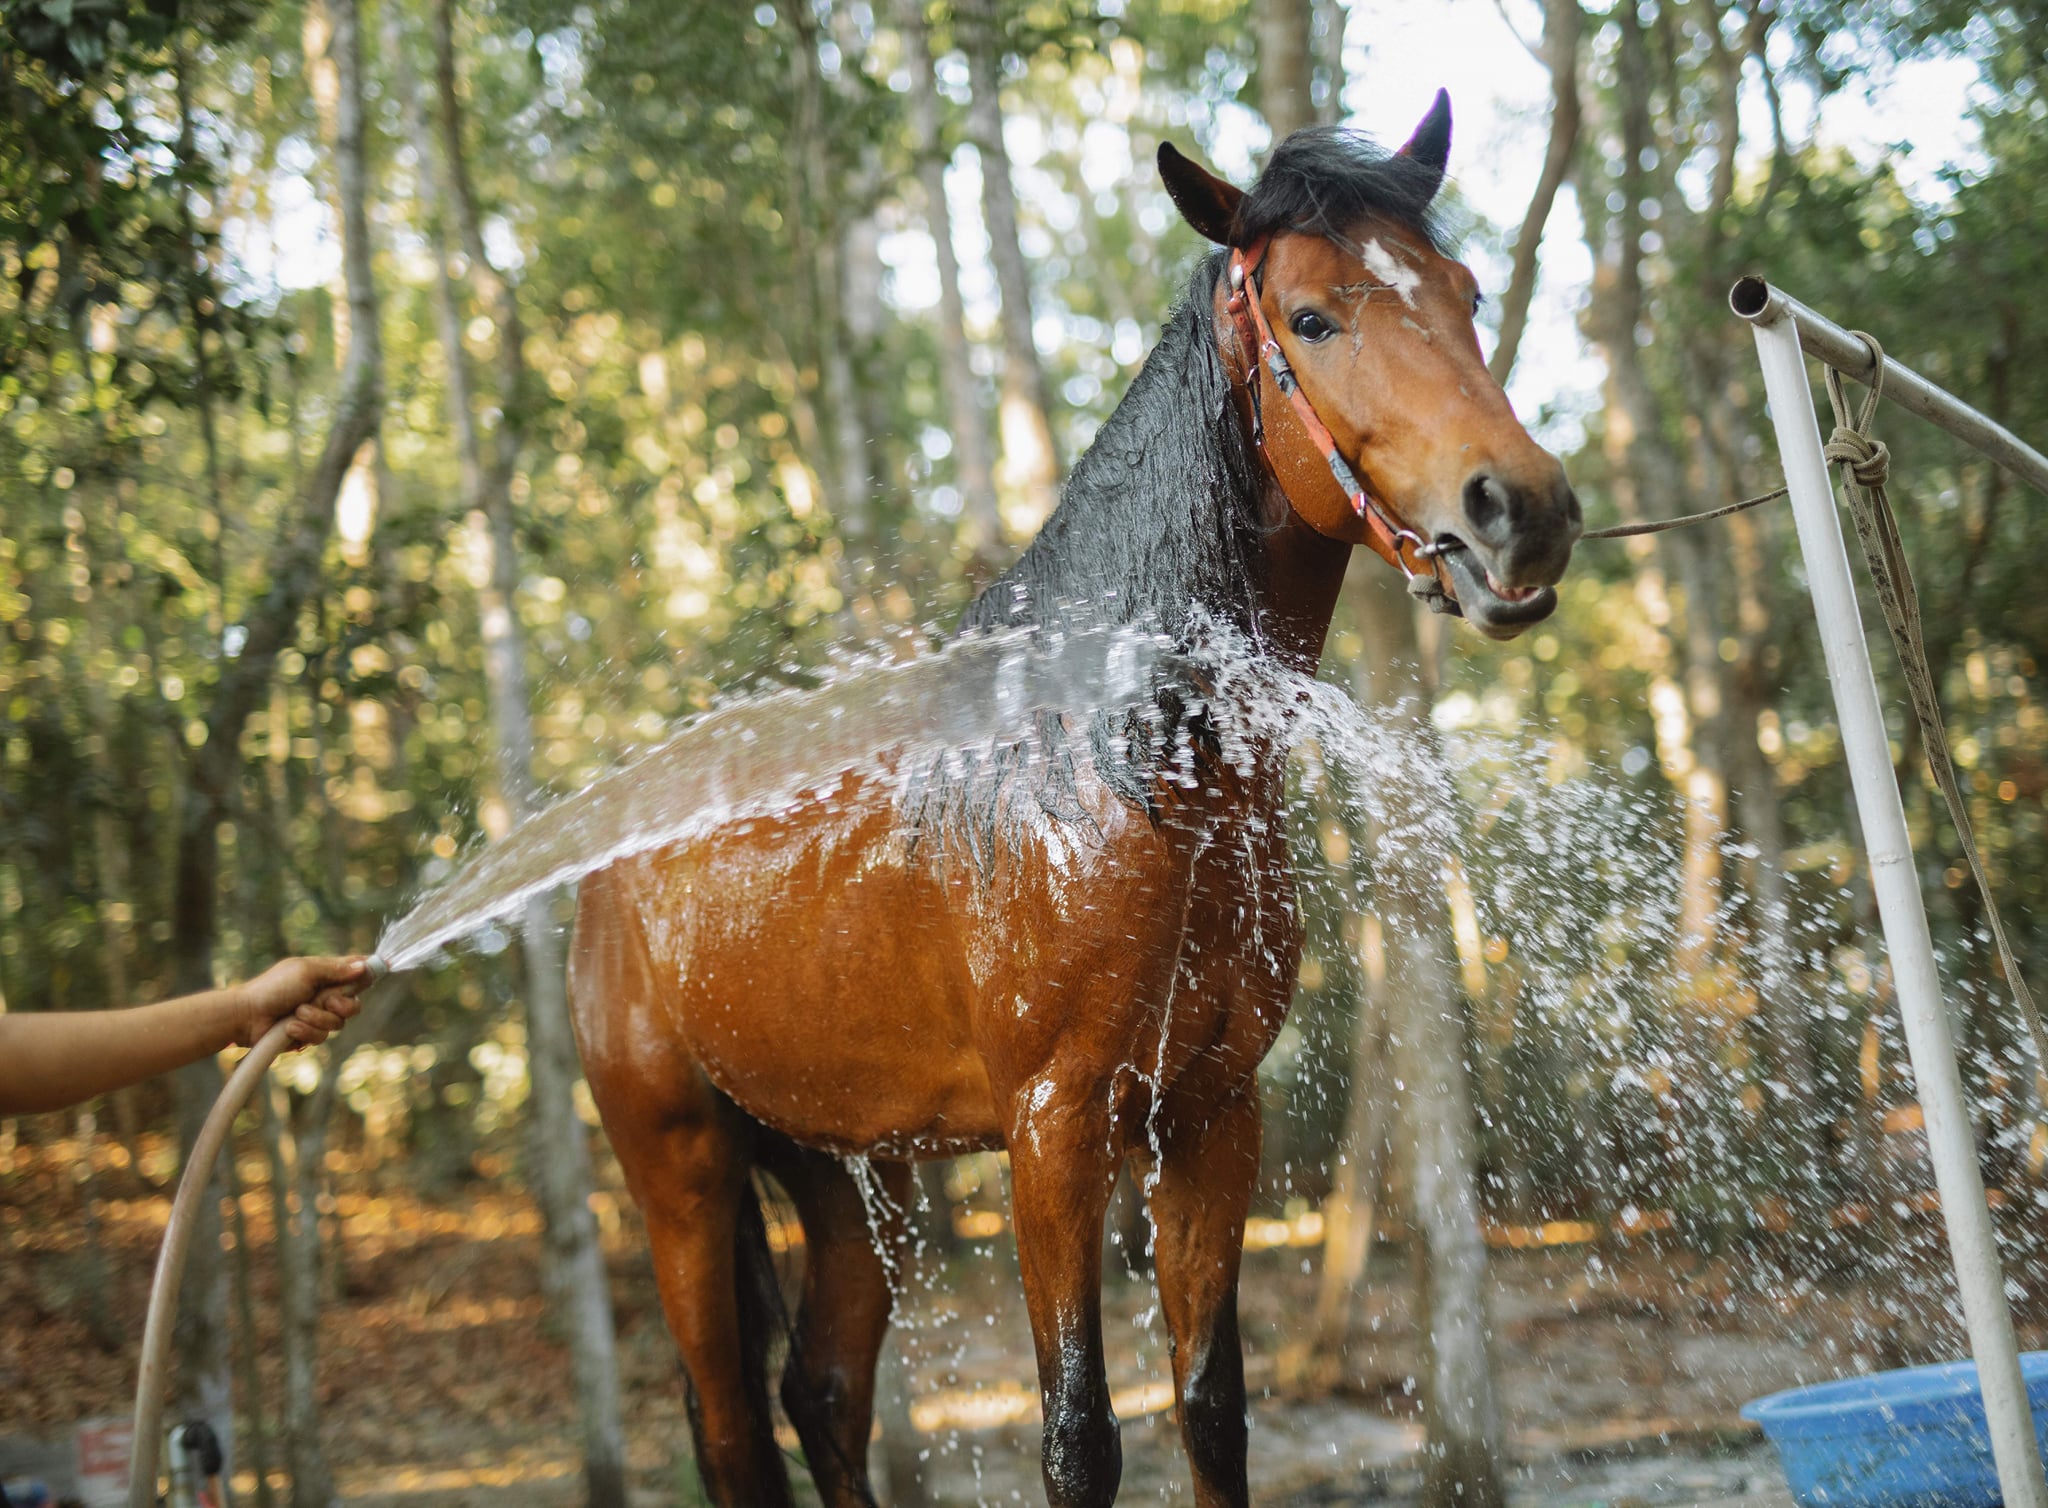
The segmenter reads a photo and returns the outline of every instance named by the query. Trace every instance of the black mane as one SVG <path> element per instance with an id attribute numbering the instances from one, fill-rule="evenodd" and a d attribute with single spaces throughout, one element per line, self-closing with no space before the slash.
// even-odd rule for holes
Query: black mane
<path id="1" fill-rule="evenodd" d="M 1363 218 L 1387 218 L 1421 235 L 1436 252 L 1448 253 L 1443 229 L 1432 208 L 1443 180 L 1442 171 L 1407 155 L 1386 151 L 1363 134 L 1332 125 L 1299 129 L 1284 140 L 1238 208 L 1233 241 L 1242 246 L 1259 237 L 1284 231 L 1321 235 L 1341 243 Z"/>
<path id="2" fill-rule="evenodd" d="M 1250 446 L 1232 406 L 1230 380 L 1216 348 L 1212 301 L 1223 258 L 1212 254 L 1198 266 L 1155 347 L 1112 415 L 1066 480 L 1058 508 L 1018 561 L 968 607 L 961 630 L 1144 624 L 1181 640 L 1196 609 L 1251 634 L 1253 595 L 1261 579 L 1255 508 L 1256 469 Z"/>

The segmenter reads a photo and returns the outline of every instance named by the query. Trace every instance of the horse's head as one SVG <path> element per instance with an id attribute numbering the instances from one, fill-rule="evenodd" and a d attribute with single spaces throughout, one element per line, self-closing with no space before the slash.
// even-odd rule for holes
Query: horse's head
<path id="1" fill-rule="evenodd" d="M 1275 479 L 1296 514 L 1321 534 L 1367 545 L 1410 574 L 1438 577 L 1476 628 L 1506 640 L 1549 615 L 1581 524 L 1580 507 L 1559 462 L 1531 439 L 1483 362 L 1473 322 L 1480 295 L 1471 272 L 1440 249 L 1428 210 L 1443 179 L 1450 135 L 1449 99 L 1442 92 L 1402 151 L 1386 155 L 1355 134 L 1326 127 L 1297 132 L 1280 145 L 1255 187 L 1240 191 L 1162 143 L 1158 160 L 1167 189 L 1191 226 L 1231 250 L 1230 274 L 1217 288 L 1219 339 Z"/>

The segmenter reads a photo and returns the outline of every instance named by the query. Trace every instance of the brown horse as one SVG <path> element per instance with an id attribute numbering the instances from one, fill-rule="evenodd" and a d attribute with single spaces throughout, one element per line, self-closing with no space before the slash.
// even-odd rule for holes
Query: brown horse
<path id="1" fill-rule="evenodd" d="M 721 1505 L 788 1504 L 791 1490 L 772 1435 L 765 1356 L 780 1296 L 755 1281 L 765 1247 L 752 1177 L 764 1170 L 788 1192 L 806 1232 L 804 1279 L 780 1393 L 826 1504 L 865 1503 L 874 1365 L 887 1326 L 914 1160 L 1000 1147 L 1010 1154 L 1017 1249 L 1035 1342 L 1044 1419 L 1042 1473 L 1052 1503 L 1103 1504 L 1115 1498 L 1122 1459 L 1102 1354 L 1099 1289 L 1105 1204 L 1126 1157 L 1144 1173 L 1182 1430 L 1200 1504 L 1246 1502 L 1246 1405 L 1235 1307 L 1243 1227 L 1258 1168 L 1261 1129 L 1255 1070 L 1279 1031 L 1294 985 L 1301 940 L 1280 812 L 1285 749 L 1223 759 L 1196 686 L 1162 682 L 1150 717 L 1040 724 L 1054 757 L 985 764 L 918 782 L 863 775 L 787 812 L 617 865 L 582 882 L 573 955 L 574 1014 L 590 1085 L 650 1235 L 666 1315 L 688 1371 L 698 1467 Z M 1293 670 L 1316 666 L 1353 543 L 1368 543 L 1485 632 L 1505 639 L 1550 612 L 1580 521 L 1559 463 L 1530 440 L 1483 364 L 1474 331 L 1475 279 L 1443 251 L 1429 215 L 1449 148 L 1448 102 L 1442 97 L 1399 154 L 1333 129 L 1298 132 L 1245 193 L 1162 146 L 1159 168 L 1186 220 L 1219 246 L 1028 552 L 970 608 L 965 627 L 1142 622 L 1186 644 L 1209 621 Z"/>

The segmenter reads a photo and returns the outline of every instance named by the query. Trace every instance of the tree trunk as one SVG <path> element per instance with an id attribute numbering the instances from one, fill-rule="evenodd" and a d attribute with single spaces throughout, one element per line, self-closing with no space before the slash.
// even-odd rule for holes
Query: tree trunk
<path id="1" fill-rule="evenodd" d="M 325 1456 L 317 1391 L 319 1275 L 319 1225 L 312 1201 L 317 1197 L 317 1181 L 300 1184 L 298 1144 L 293 1136 L 288 1093 L 273 1076 L 255 1098 L 260 1132 L 267 1157 L 279 1297 L 279 1348 L 284 1382 L 276 1422 L 282 1442 L 293 1508 L 324 1508 L 335 1500 L 332 1472 Z M 269 804 L 273 830 L 285 832 L 289 807 L 285 762 L 289 746 L 289 706 L 283 687 L 274 687 L 271 703 L 271 752 L 258 795 Z M 266 950 L 280 957 L 291 951 L 283 929 L 285 873 L 281 855 L 272 847 L 268 887 L 261 901 Z M 322 1074 L 338 1073 L 343 1052 L 331 1047 Z"/>
<path id="2" fill-rule="evenodd" d="M 111 1309 L 114 1290 L 95 1185 L 94 1166 L 97 1121 L 89 1105 L 74 1112 L 74 1144 L 78 1150 L 70 1173 L 83 1231 L 82 1268 L 85 1291 L 81 1297 L 86 1327 L 96 1345 L 110 1356 L 119 1355 L 127 1336 Z"/>
<path id="3" fill-rule="evenodd" d="M 280 1345 L 285 1369 L 281 1421 L 292 1508 L 326 1508 L 336 1501 L 332 1472 L 324 1452 L 317 1384 L 319 1273 L 317 1180 L 304 1175 L 304 1145 L 285 1145 L 291 1117 L 283 1086 L 273 1080 L 259 1112 L 271 1173 L 271 1192 L 280 1293 Z"/>
<path id="4" fill-rule="evenodd" d="M 217 1164 L 196 1214 L 193 1247 L 184 1280 L 186 1297 L 172 1323 L 176 1363 L 170 1404 L 186 1418 L 203 1418 L 215 1429 L 224 1453 L 223 1481 L 231 1480 L 235 1461 L 231 1359 L 227 1322 L 230 1271 L 221 1251 L 220 1208 L 226 1184 Z M 218 904 L 218 825 L 227 815 L 215 751 L 202 748 L 186 786 L 176 863 L 174 968 L 180 994 L 212 987 Z M 220 469 L 206 348 L 207 321 L 191 288 L 197 280 L 198 238 L 192 219 L 190 197 L 181 193 L 179 203 L 183 249 L 192 262 L 184 277 L 210 506 L 217 520 L 221 514 Z M 180 1069 L 172 1081 L 182 1164 L 222 1083 L 217 1065 L 210 1059 Z M 175 75 L 180 118 L 178 148 L 181 167 L 193 159 L 193 126 L 190 99 L 189 60 L 182 46 L 177 49 Z M 223 555 L 224 530 L 216 534 L 211 564 L 224 613 L 227 584 Z"/>
<path id="5" fill-rule="evenodd" d="M 1428 1354 L 1424 1395 L 1427 1438 L 1423 1501 L 1427 1508 L 1494 1508 L 1506 1502 L 1501 1466 L 1505 1458 L 1489 1340 L 1486 1251 L 1477 1173 L 1477 1135 L 1467 1076 L 1464 1012 L 1454 967 L 1444 941 L 1450 925 L 1437 858 L 1417 845 L 1387 842 L 1375 833 L 1372 852 L 1376 896 L 1388 941 L 1386 965 L 1391 1034 L 1412 1153 L 1412 1206 L 1417 1239 L 1422 1243 L 1423 1311 L 1427 1316 Z M 1418 648 L 1412 600 L 1370 560 L 1356 588 L 1367 646 L 1360 686 L 1383 717 L 1399 720 L 1422 761 L 1441 762 L 1414 674 Z M 1393 807 L 1418 809 L 1443 797 L 1426 778 L 1410 793 L 1390 792 Z"/>
<path id="6" fill-rule="evenodd" d="M 1767 1042 L 1765 1105 L 1772 1138 L 1789 1176 L 1794 1215 L 1824 1241 L 1832 1239 L 1825 1202 L 1833 1185 L 1828 1175 L 1829 1118 L 1821 1103 L 1813 1025 L 1792 924 L 1790 891 L 1784 864 L 1786 837 L 1776 767 L 1759 745 L 1760 719 L 1772 699 L 1762 662 L 1770 631 L 1758 521 L 1752 514 L 1730 519 L 1728 557 L 1735 580 L 1735 625 L 1742 651 L 1726 678 L 1729 697 L 1727 747 L 1737 818 L 1751 855 L 1744 866 L 1754 954 L 1753 979 L 1761 1000 L 1759 1015 Z M 1735 450 L 1728 434 L 1722 434 L 1724 455 Z M 1732 464 L 1723 473 L 1735 477 Z"/>
<path id="7" fill-rule="evenodd" d="M 1517 358 L 1537 280 L 1541 239 L 1559 190 L 1567 176 L 1578 142 L 1582 114 L 1576 75 L 1585 19 L 1578 0 L 1546 0 L 1543 51 L 1552 79 L 1552 107 L 1549 139 L 1544 163 L 1515 242 L 1511 276 L 1502 297 L 1499 341 L 1488 368 L 1496 380 L 1505 384 Z"/>
<path id="8" fill-rule="evenodd" d="M 251 1470 L 254 1477 L 256 1508 L 273 1508 L 274 1496 L 270 1480 L 271 1460 L 271 1439 L 259 1365 L 259 1337 L 253 1299 L 254 1269 L 234 1148 L 231 1141 L 224 1149 L 221 1161 L 232 1219 L 234 1254 L 232 1266 L 235 1319 L 239 1334 L 236 1358 L 243 1396 L 243 1410 L 249 1425 Z"/>
<path id="9" fill-rule="evenodd" d="M 1009 495 L 1004 517 L 1013 538 L 1029 538 L 1056 505 L 1059 467 L 1049 419 L 1052 408 L 1050 393 L 1034 339 L 1030 280 L 1019 239 L 1017 206 L 1003 133 L 1000 88 L 1004 47 L 994 0 L 959 0 L 955 13 L 959 39 L 969 66 L 971 97 L 967 113 L 968 132 L 980 158 L 983 210 L 1000 297 L 1004 359 L 1000 416 L 1004 481 Z"/>
<path id="10" fill-rule="evenodd" d="M 123 785 L 111 748 L 120 721 L 103 676 L 87 677 L 88 716 L 100 736 L 92 742 L 90 755 L 97 791 L 93 814 L 94 869 L 96 880 L 95 913 L 99 923 L 106 991 L 105 1007 L 116 1008 L 132 1002 L 130 966 L 133 943 L 133 888 L 129 849 L 116 814 L 115 794 Z M 88 642 L 96 652 L 115 652 L 120 630 L 113 610 L 117 581 L 109 569 L 94 590 Z M 114 1113 L 116 1131 L 129 1152 L 130 1177 L 139 1176 L 138 1115 L 134 1086 L 113 1091 L 107 1098 Z M 118 504 L 110 493 L 105 499 L 105 527 L 109 541 L 119 540 Z"/>
<path id="11" fill-rule="evenodd" d="M 1364 1283 L 1373 1245 L 1389 1125 L 1393 1117 L 1392 1048 L 1389 1042 L 1385 934 L 1378 914 L 1359 917 L 1362 978 L 1349 1082 L 1350 1098 L 1339 1142 L 1331 1192 L 1324 1209 L 1324 1256 L 1308 1351 L 1312 1362 L 1340 1359 L 1348 1338 L 1355 1296 Z"/>
<path id="12" fill-rule="evenodd" d="M 890 1508 L 927 1508 L 933 1500 L 925 1484 L 925 1457 L 910 1413 L 911 1383 L 909 1364 L 904 1352 L 909 1333 L 899 1330 L 886 1340 L 878 1363 L 876 1385 L 876 1410 L 880 1426 L 881 1475 L 887 1487 L 886 1500 Z"/>
<path id="13" fill-rule="evenodd" d="M 275 1185 L 272 1204 L 278 1233 L 287 1383 L 285 1413 L 288 1464 L 292 1474 L 292 1508 L 327 1508 L 339 1500 L 320 1435 L 323 1412 L 317 1389 L 319 1308 L 322 1294 L 323 1246 L 320 1202 L 325 1191 L 326 1145 L 339 1096 L 339 1079 L 350 1052 L 330 1047 L 314 1089 L 293 1113 L 281 1085 L 272 1090 L 277 1132 L 270 1146 L 274 1179 L 286 1170 L 282 1134 L 290 1132 L 289 1182 Z M 389 985 L 372 996 L 349 1032 L 355 1048 L 383 1040 L 403 989 Z M 331 1255 L 324 1264 L 330 1271 L 337 1265 Z"/>
<path id="14" fill-rule="evenodd" d="M 587 1133 L 576 1112 L 573 1091 L 579 1076 L 558 934 L 544 896 L 525 907 L 523 942 L 533 1167 L 544 1220 L 550 1290 L 560 1308 L 581 1415 L 587 1500 L 595 1508 L 623 1508 L 626 1498 L 625 1455 L 610 1291 L 590 1198 L 594 1186 Z M 488 279 L 500 353 L 501 385 L 496 464 L 487 475 L 473 466 L 480 490 L 467 501 L 488 520 L 491 572 L 479 599 L 485 670 L 494 729 L 496 782 L 515 822 L 534 810 L 533 735 L 523 639 L 517 617 L 518 552 L 511 488 L 522 445 L 525 375 L 516 292 L 505 279 L 490 272 L 464 152 L 452 32 L 452 0 L 436 0 L 434 36 L 443 168 L 473 278 Z M 451 414 L 467 455 L 479 454 L 473 409 L 466 403 Z M 458 337 L 446 353 L 451 373 L 467 362 Z M 456 323 L 444 319 L 444 342 Z M 453 303 L 454 289 L 444 284 L 443 295 Z"/>
<path id="15" fill-rule="evenodd" d="M 1429 1317 L 1429 1369 L 1424 1392 L 1427 1434 L 1423 1505 L 1504 1505 L 1502 1429 L 1494 1384 L 1487 1299 L 1488 1268 L 1476 1171 L 1476 1130 L 1464 1062 L 1466 1046 L 1462 1010 L 1441 936 L 1442 921 L 1433 919 L 1430 930 L 1401 930 L 1390 955 L 1390 987 L 1406 996 L 1412 1009 L 1396 1046 L 1413 1144 L 1415 1224 L 1425 1247 L 1423 1310 Z"/>
<path id="16" fill-rule="evenodd" d="M 1716 1019 L 1725 984 L 1716 945 L 1721 911 L 1721 867 L 1727 824 L 1722 728 L 1725 713 L 1715 597 L 1704 551 L 1710 543 L 1676 531 L 1631 545 L 1636 597 L 1663 650 L 1652 670 L 1650 697 L 1661 771 L 1680 797 L 1684 831 L 1679 914 L 1670 967 L 1680 998 L 1672 1001 L 1671 1034 L 1677 1063 L 1660 1097 L 1665 1126 L 1666 1174 L 1676 1195 L 1698 1175 L 1692 1139 L 1721 1134 L 1698 1119 L 1725 1114 L 1721 1065 L 1726 1023 Z M 1607 360 L 1604 442 L 1616 504 L 1625 517 L 1670 517 L 1690 507 L 1686 476 L 1664 428 L 1662 407 L 1641 358 L 1637 332 L 1647 316 L 1643 266 L 1644 202 L 1652 190 L 1643 161 L 1658 140 L 1651 114 L 1651 57 L 1636 0 L 1615 7 L 1617 121 L 1622 166 L 1614 182 L 1621 205 L 1606 217 L 1597 189 L 1582 194 L 1596 267 L 1585 324 Z M 1666 193 L 1660 202 L 1673 207 L 1680 196 Z M 1675 577 L 1683 602 L 1667 592 Z"/>
<path id="17" fill-rule="evenodd" d="M 1726 833 L 1726 794 L 1712 738 L 1718 713 L 1718 652 L 1712 631 L 1712 596 L 1694 541 L 1679 540 L 1679 532 L 1629 547 L 1636 569 L 1636 597 L 1665 640 L 1665 666 L 1651 683 L 1651 706 L 1657 717 L 1657 753 L 1666 778 L 1681 795 L 1687 830 L 1675 971 L 1686 984 L 1706 978 L 1714 920 L 1720 906 L 1720 845 Z M 1641 161 L 1651 149 L 1651 61 L 1634 2 L 1615 8 L 1620 36 L 1616 66 L 1622 168 L 1615 184 L 1623 204 L 1607 226 L 1605 247 L 1590 216 L 1586 226 L 1596 266 L 1584 324 L 1606 358 L 1606 444 L 1616 504 L 1625 516 L 1671 517 L 1688 504 L 1686 481 L 1663 431 L 1663 414 L 1636 345 L 1636 331 L 1646 312 L 1642 281 L 1642 202 L 1652 189 Z M 1686 595 L 1686 623 L 1675 625 L 1677 610 L 1667 595 L 1667 577 L 1675 572 Z"/>
<path id="18" fill-rule="evenodd" d="M 1290 134 L 1317 121 L 1313 98 L 1313 9 L 1311 0 L 1255 0 L 1252 17 L 1257 53 L 1259 109 L 1267 120 L 1275 147 Z"/>
<path id="19" fill-rule="evenodd" d="M 243 725 L 266 691 L 277 656 L 289 644 L 301 606 L 319 590 L 321 560 L 341 482 L 356 453 L 376 430 L 382 395 L 376 300 L 368 240 L 360 51 L 355 0 L 335 0 L 331 33 L 309 21 L 308 34 L 327 42 L 338 84 L 334 155 L 340 202 L 350 338 L 331 423 L 320 457 L 302 481 L 270 553 L 264 594 L 242 617 L 245 634 L 240 654 L 225 658 L 205 722 L 206 738 L 192 756 L 179 807 L 174 876 L 172 959 L 174 987 L 181 993 L 212 988 L 219 907 L 218 826 L 227 816 Z M 220 1257 L 219 1172 L 201 1203 L 176 1334 L 178 1362 L 173 1405 L 213 1424 L 232 1463 L 233 1432 L 225 1323 L 227 1270 Z M 174 1080 L 181 1145 L 188 1148 L 221 1086 L 219 1067 L 209 1059 L 180 1070 Z"/>
<path id="20" fill-rule="evenodd" d="M 1349 9 L 1341 0 L 1313 0 L 1316 23 L 1316 64 L 1326 90 L 1316 102 L 1315 120 L 1320 124 L 1336 124 L 1344 117 L 1345 67 L 1343 53 Z"/>
<path id="21" fill-rule="evenodd" d="M 896 0 L 896 22 L 901 35 L 911 83 L 909 99 L 913 149 L 926 204 L 926 224 L 934 242 L 940 280 L 939 347 L 952 427 L 954 478 L 962 495 L 965 542 L 984 567 L 993 567 L 1002 532 L 979 384 L 973 369 L 945 182 L 948 157 L 942 143 L 938 99 L 923 0 Z"/>
<path id="22" fill-rule="evenodd" d="M 813 283 L 818 361 L 831 437 L 835 511 L 841 532 L 858 557 L 873 547 L 872 506 L 873 479 L 845 319 L 844 252 L 839 215 L 833 209 L 843 197 L 843 185 L 833 185 L 824 114 L 824 84 L 818 58 L 819 35 L 809 0 L 796 0 L 783 6 L 794 33 L 791 55 L 797 106 L 793 133 L 801 191 L 793 208 L 808 233 L 801 238 L 798 273 Z"/>

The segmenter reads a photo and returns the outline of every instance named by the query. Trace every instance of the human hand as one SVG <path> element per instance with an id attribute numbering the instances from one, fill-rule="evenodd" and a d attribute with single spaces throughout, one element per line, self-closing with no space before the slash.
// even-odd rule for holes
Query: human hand
<path id="1" fill-rule="evenodd" d="M 359 1011 L 358 993 L 370 981 L 365 957 L 301 957 L 285 959 L 235 989 L 238 1017 L 234 1041 L 250 1047 L 281 1017 L 292 1017 L 287 1033 L 296 1046 L 318 1045 Z"/>

